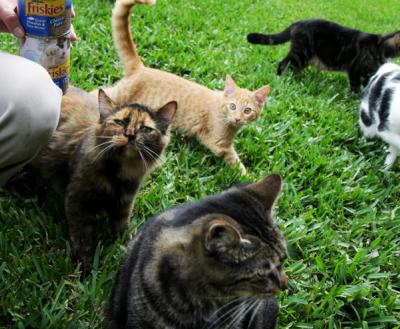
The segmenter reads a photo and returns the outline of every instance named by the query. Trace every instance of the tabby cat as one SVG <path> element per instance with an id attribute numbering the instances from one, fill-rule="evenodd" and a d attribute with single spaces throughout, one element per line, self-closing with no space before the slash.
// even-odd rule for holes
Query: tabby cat
<path id="1" fill-rule="evenodd" d="M 274 328 L 279 307 L 275 296 L 280 290 L 287 287 L 287 277 L 282 266 L 287 254 L 286 243 L 272 216 L 274 204 L 280 192 L 282 183 L 280 176 L 273 174 L 255 183 L 235 186 L 219 194 L 167 210 L 149 219 L 129 244 L 127 254 L 117 276 L 109 306 L 109 321 L 112 329 L 229 329 L 249 328 L 258 329 Z"/>
<path id="2" fill-rule="evenodd" d="M 385 161 L 385 169 L 390 169 L 393 165 L 400 151 L 400 112 L 399 108 L 400 100 L 400 66 L 393 63 L 388 63 L 381 66 L 378 71 L 371 79 L 364 92 L 360 108 L 360 126 L 365 137 L 370 138 L 378 136 L 384 141 L 389 144 L 389 153 Z"/>
<path id="3" fill-rule="evenodd" d="M 162 104 L 175 99 L 179 105 L 179 109 L 172 123 L 172 128 L 178 130 L 187 135 L 195 136 L 217 156 L 224 156 L 227 162 L 233 165 L 239 165 L 242 173 L 246 171 L 235 150 L 233 144 L 234 136 L 240 127 L 256 119 L 261 113 L 267 96 L 270 90 L 269 86 L 265 86 L 254 92 L 238 87 L 229 75 L 226 78 L 224 91 L 215 91 L 167 72 L 145 67 L 140 58 L 131 37 L 129 16 L 131 7 L 137 3 L 153 4 L 156 0 L 118 0 L 112 14 L 114 40 L 121 60 L 124 66 L 125 77 L 114 86 L 106 90 L 112 99 L 122 103 L 135 102 L 148 105 L 152 108 L 157 108 Z"/>
<path id="4" fill-rule="evenodd" d="M 84 271 L 90 270 L 96 245 L 96 215 L 103 210 L 108 214 L 114 237 L 123 232 L 129 225 L 135 193 L 144 177 L 156 163 L 169 141 L 168 128 L 177 108 L 176 102 L 170 102 L 156 111 L 151 111 L 143 105 L 135 104 L 116 105 L 100 88 L 98 96 L 98 108 L 92 105 L 90 97 L 86 93 L 69 92 L 63 97 L 61 115 L 57 130 L 47 146 L 35 160 L 33 166 L 42 172 L 43 176 L 54 182 L 65 191 L 64 208 L 72 247 L 78 259 L 83 262 Z"/>
<path id="5" fill-rule="evenodd" d="M 400 55 L 400 31 L 384 35 L 366 33 L 328 21 L 320 19 L 310 19 L 295 22 L 283 31 L 277 34 L 267 35 L 256 33 L 249 34 L 247 38 L 250 43 L 272 45 L 281 44 L 291 40 L 291 47 L 289 53 L 279 64 L 277 74 L 281 74 L 287 66 L 295 70 L 299 70 L 311 65 L 315 66 L 321 69 L 344 71 L 348 73 L 351 91 L 358 91 L 361 85 L 366 85 L 371 77 L 383 63 L 389 59 Z"/>

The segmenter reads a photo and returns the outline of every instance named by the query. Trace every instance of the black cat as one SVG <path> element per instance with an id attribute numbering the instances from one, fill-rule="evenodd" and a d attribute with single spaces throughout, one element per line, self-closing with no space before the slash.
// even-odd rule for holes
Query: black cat
<path id="1" fill-rule="evenodd" d="M 291 47 L 289 53 L 279 64 L 277 72 L 279 76 L 288 65 L 295 70 L 300 70 L 311 64 L 321 69 L 345 71 L 349 76 L 351 90 L 356 91 L 360 88 L 361 84 L 366 85 L 372 75 L 376 72 L 378 68 L 390 58 L 400 56 L 400 31 L 384 35 L 366 33 L 328 21 L 320 19 L 310 19 L 295 22 L 283 31 L 277 34 L 267 35 L 255 33 L 248 34 L 247 38 L 250 43 L 272 45 L 284 43 L 291 40 Z"/>

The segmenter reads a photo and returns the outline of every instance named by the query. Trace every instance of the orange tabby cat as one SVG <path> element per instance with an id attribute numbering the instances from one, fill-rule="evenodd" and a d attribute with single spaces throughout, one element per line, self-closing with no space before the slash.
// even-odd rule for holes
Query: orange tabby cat
<path id="1" fill-rule="evenodd" d="M 261 112 L 270 89 L 267 85 L 254 92 L 238 87 L 230 76 L 226 76 L 224 91 L 215 91 L 170 73 L 150 68 L 144 66 L 138 54 L 130 32 L 130 8 L 137 3 L 154 4 L 156 0 L 118 0 L 113 11 L 112 19 L 113 25 L 113 36 L 121 60 L 124 66 L 125 77 L 113 86 L 105 90 L 117 103 L 126 103 L 137 102 L 146 105 L 151 108 L 158 108 L 167 102 L 174 100 L 178 102 L 178 109 L 172 123 L 172 129 L 176 129 L 185 134 L 195 136 L 217 156 L 224 156 L 227 162 L 233 165 L 239 165 L 243 174 L 247 171 L 241 162 L 233 146 L 233 139 L 240 127 L 256 119 Z"/>

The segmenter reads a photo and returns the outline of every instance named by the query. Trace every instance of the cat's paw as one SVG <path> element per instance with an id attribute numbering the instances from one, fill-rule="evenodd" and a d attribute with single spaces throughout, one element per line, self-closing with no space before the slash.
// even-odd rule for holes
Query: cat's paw
<path id="1" fill-rule="evenodd" d="M 239 168 L 241 173 L 241 175 L 246 175 L 247 173 L 246 167 L 240 162 L 239 164 Z"/>

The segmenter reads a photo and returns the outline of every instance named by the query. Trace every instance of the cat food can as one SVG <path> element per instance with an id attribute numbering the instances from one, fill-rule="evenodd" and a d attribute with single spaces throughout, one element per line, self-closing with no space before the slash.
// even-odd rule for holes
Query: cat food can
<path id="1" fill-rule="evenodd" d="M 69 34 L 56 38 L 36 38 L 27 36 L 20 49 L 20 55 L 41 65 L 48 71 L 55 84 L 65 93 L 68 87 L 70 66 L 70 43 Z"/>
<path id="2" fill-rule="evenodd" d="M 20 22 L 28 36 L 47 37 L 58 37 L 64 35 L 69 32 L 71 25 L 71 12 L 72 0 L 18 0 L 18 11 Z"/>

